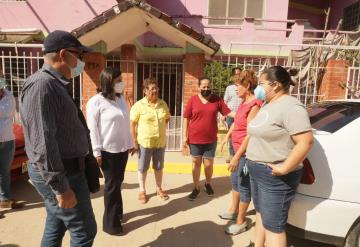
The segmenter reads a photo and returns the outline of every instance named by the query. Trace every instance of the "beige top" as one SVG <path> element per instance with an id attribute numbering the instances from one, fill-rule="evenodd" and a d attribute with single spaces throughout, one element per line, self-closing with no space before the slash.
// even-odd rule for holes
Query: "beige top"
<path id="1" fill-rule="evenodd" d="M 248 133 L 250 138 L 246 153 L 248 159 L 261 163 L 270 163 L 275 164 L 282 163 L 287 157 L 294 146 L 291 136 L 300 133 L 308 131 L 312 129 L 308 114 L 303 104 L 299 102 L 296 98 L 288 95 L 286 95 L 269 104 L 265 104 L 260 110 L 253 120 L 248 125 Z"/>

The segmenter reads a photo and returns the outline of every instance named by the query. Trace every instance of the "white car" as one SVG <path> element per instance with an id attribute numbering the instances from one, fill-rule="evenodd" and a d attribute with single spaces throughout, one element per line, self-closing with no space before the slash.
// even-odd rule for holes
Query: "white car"
<path id="1" fill-rule="evenodd" d="M 303 238 L 345 247 L 359 247 L 360 223 L 360 101 L 334 101 L 315 104 L 308 109 L 315 139 L 313 147 L 304 163 L 304 171 L 303 182 L 299 185 L 296 196 L 293 201 L 290 209 L 288 221 L 288 233 Z"/>

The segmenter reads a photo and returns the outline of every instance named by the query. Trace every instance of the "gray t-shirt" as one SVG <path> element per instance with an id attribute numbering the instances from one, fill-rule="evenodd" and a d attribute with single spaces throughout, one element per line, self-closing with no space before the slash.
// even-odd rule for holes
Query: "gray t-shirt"
<path id="1" fill-rule="evenodd" d="M 299 133 L 308 131 L 312 129 L 307 112 L 303 104 L 299 102 L 296 98 L 288 95 L 284 95 L 276 101 L 269 104 L 265 104 L 260 110 L 253 120 L 248 124 L 248 128 L 247 130 L 250 138 L 246 153 L 247 158 L 255 162 L 276 164 L 284 162 L 294 146 L 291 136 Z"/>

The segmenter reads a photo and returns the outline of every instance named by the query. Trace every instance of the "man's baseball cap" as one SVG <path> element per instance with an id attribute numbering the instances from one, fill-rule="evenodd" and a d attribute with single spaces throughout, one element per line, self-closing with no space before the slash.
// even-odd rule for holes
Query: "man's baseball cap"
<path id="1" fill-rule="evenodd" d="M 78 39 L 68 32 L 60 30 L 56 30 L 48 34 L 48 36 L 44 39 L 43 48 L 43 52 L 44 54 L 52 52 L 56 52 L 62 49 L 69 48 L 73 47 L 78 49 L 85 53 L 88 52 L 92 51 L 92 49 L 88 47 L 82 45 Z"/>

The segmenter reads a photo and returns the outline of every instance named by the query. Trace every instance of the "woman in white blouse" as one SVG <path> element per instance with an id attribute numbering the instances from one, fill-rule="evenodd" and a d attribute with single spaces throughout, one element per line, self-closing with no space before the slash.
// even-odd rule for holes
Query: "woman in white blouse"
<path id="1" fill-rule="evenodd" d="M 100 75 L 100 86 L 99 93 L 92 97 L 88 102 L 86 107 L 87 119 L 94 154 L 103 172 L 105 178 L 104 199 L 103 231 L 112 235 L 118 235 L 122 233 L 121 221 L 123 216 L 123 206 L 121 192 L 121 185 L 123 180 L 129 152 L 133 147 L 133 142 L 130 133 L 130 123 L 128 107 L 124 98 L 123 93 L 125 85 L 122 81 L 121 73 L 117 68 L 104 68 Z"/>

